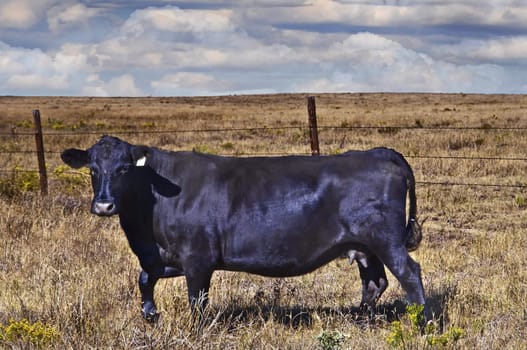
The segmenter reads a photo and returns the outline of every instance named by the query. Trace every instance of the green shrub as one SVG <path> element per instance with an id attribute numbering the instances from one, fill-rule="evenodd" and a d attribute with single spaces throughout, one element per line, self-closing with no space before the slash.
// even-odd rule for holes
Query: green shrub
<path id="1" fill-rule="evenodd" d="M 79 188 L 84 188 L 89 186 L 89 169 L 85 168 L 73 171 L 69 166 L 64 165 L 60 165 L 53 169 L 53 174 L 56 180 L 58 180 L 61 184 L 61 188 L 66 192 L 70 193 L 74 191 Z"/>
<path id="2" fill-rule="evenodd" d="M 224 150 L 227 151 L 232 151 L 234 148 L 234 144 L 231 142 L 226 142 L 222 144 L 221 145 L 220 147 Z"/>
<path id="3" fill-rule="evenodd" d="M 192 148 L 192 151 L 200 153 L 211 154 L 218 154 L 218 152 L 214 149 L 206 145 L 197 145 Z"/>
<path id="4" fill-rule="evenodd" d="M 24 344 L 32 345 L 39 348 L 44 348 L 54 342 L 58 341 L 60 338 L 60 333 L 52 326 L 47 325 L 41 322 L 30 323 L 26 318 L 18 321 L 11 319 L 8 325 L 5 326 L 0 323 L 0 344 L 10 345 L 14 348 L 21 343 Z"/>
<path id="5" fill-rule="evenodd" d="M 516 195 L 514 200 L 515 204 L 518 208 L 523 209 L 527 208 L 527 201 L 525 197 L 521 195 Z"/>
<path id="6" fill-rule="evenodd" d="M 63 130 L 67 128 L 67 127 L 62 120 L 52 118 L 48 118 L 48 127 L 54 130 Z"/>
<path id="7" fill-rule="evenodd" d="M 333 350 L 340 349 L 342 341 L 344 340 L 346 336 L 340 332 L 335 330 L 336 331 L 325 331 L 323 330 L 316 338 L 321 349 L 326 350 Z"/>
<path id="8" fill-rule="evenodd" d="M 432 349 L 443 348 L 448 345 L 452 345 L 464 336 L 464 332 L 461 328 L 455 327 L 451 327 L 445 332 L 441 334 L 437 329 L 434 323 L 429 323 L 424 327 L 424 335 L 420 327 L 424 322 L 424 306 L 420 305 L 408 305 L 404 317 L 399 321 L 395 321 L 391 323 L 391 331 L 386 339 L 387 343 L 394 348 L 403 349 Z"/>
<path id="9" fill-rule="evenodd" d="M 11 177 L 0 179 L 0 194 L 9 197 L 13 197 L 20 194 L 24 192 L 34 191 L 38 190 L 40 186 L 40 182 L 38 172 L 34 171 L 23 171 L 16 166 L 12 173 Z"/>
<path id="10" fill-rule="evenodd" d="M 24 120 L 17 123 L 17 127 L 22 128 L 29 129 L 33 129 L 34 127 L 34 122 L 31 120 Z"/>

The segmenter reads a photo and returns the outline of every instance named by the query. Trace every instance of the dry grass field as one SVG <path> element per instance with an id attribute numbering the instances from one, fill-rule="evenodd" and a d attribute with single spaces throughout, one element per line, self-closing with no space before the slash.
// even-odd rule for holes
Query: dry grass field
<path id="1" fill-rule="evenodd" d="M 59 154 L 64 148 L 90 146 L 103 134 L 113 134 L 128 141 L 172 150 L 193 149 L 220 154 L 250 155 L 309 154 L 306 98 L 305 94 L 178 98 L 114 98 L 0 97 L 0 325 L 0 348 L 100 349 L 390 349 L 527 349 L 527 187 L 514 187 L 527 183 L 527 95 L 411 94 L 316 94 L 320 145 L 323 155 L 378 146 L 392 147 L 406 155 L 416 174 L 419 216 L 426 219 L 421 247 L 411 255 L 421 264 L 428 301 L 436 315 L 436 329 L 424 335 L 416 330 L 404 308 L 405 294 L 390 274 L 390 285 L 372 315 L 357 310 L 361 295 L 358 268 L 344 259 L 333 262 L 310 274 L 295 278 L 273 279 L 241 273 L 216 272 L 213 277 L 206 323 L 200 335 L 193 331 L 183 278 L 159 281 L 155 293 L 162 318 L 153 326 L 140 318 L 140 298 L 136 280 L 140 268 L 115 218 L 99 218 L 88 213 L 92 193 L 87 172 L 71 170 L 61 164 Z M 31 110 L 41 110 L 50 194 L 42 199 L 36 187 L 38 180 L 34 173 L 19 170 L 37 169 Z M 451 184 L 501 184 L 509 187 L 455 185 Z"/>

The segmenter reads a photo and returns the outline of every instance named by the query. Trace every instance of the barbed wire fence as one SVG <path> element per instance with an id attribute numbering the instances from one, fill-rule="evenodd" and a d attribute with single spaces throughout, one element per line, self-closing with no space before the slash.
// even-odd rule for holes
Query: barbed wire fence
<path id="1" fill-rule="evenodd" d="M 527 132 L 527 127 L 497 127 L 485 125 L 480 127 L 425 126 L 417 125 L 406 126 L 402 125 L 365 125 L 351 126 L 317 125 L 314 97 L 308 97 L 308 125 L 302 126 L 301 125 L 261 127 L 186 129 L 126 131 L 120 130 L 108 132 L 114 135 L 179 134 L 186 133 L 220 133 L 247 132 L 300 129 L 309 133 L 311 152 L 299 153 L 303 155 L 311 155 L 315 156 L 320 154 L 318 139 L 318 132 L 324 130 L 341 130 L 345 131 L 362 130 L 376 130 L 382 133 L 398 132 L 402 130 L 446 132 L 451 131 L 521 132 Z M 35 131 L 20 131 L 0 132 L 0 138 L 11 137 L 35 137 L 35 149 L 17 150 L 0 150 L 0 154 L 14 154 L 35 155 L 38 162 L 39 169 L 0 169 L 0 174 L 12 174 L 17 172 L 38 173 L 40 177 L 41 194 L 47 194 L 47 175 L 45 157 L 60 154 L 61 150 L 50 150 L 44 151 L 43 136 L 50 137 L 61 137 L 91 135 L 100 135 L 106 133 L 101 131 L 43 131 L 40 122 L 40 113 L 37 109 L 33 111 Z M 515 162 L 527 162 L 527 157 L 463 156 L 425 155 L 408 154 L 404 157 L 427 160 L 464 160 L 488 162 L 502 161 Z M 447 181 L 430 181 L 422 178 L 417 184 L 425 186 L 458 186 L 499 189 L 504 188 L 510 188 L 527 189 L 527 184 L 486 183 Z M 236 152 L 236 156 L 271 156 L 292 155 L 294 154 L 285 152 L 275 153 Z M 300 155 L 296 152 L 294 155 Z M 226 151 L 225 155 L 229 155 Z"/>

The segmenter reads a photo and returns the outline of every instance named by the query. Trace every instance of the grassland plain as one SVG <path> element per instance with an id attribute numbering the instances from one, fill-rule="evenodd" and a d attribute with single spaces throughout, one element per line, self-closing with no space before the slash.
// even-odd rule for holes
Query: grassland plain
<path id="1" fill-rule="evenodd" d="M 390 274 L 390 284 L 373 315 L 365 315 L 355 308 L 360 300 L 360 281 L 357 267 L 339 259 L 310 274 L 294 278 L 272 279 L 242 273 L 216 272 L 213 277 L 207 323 L 200 336 L 193 332 L 183 279 L 161 280 L 155 290 L 162 318 L 155 326 L 145 323 L 139 316 L 138 265 L 115 218 L 98 218 L 88 213 L 91 193 L 87 172 L 68 170 L 60 163 L 59 152 L 68 147 L 88 147 L 103 134 L 115 134 L 127 141 L 175 150 L 190 149 L 221 154 L 250 155 L 309 154 L 306 95 L 294 94 L 252 96 L 133 98 L 34 97 L 0 97 L 0 334 L 0 348 L 150 349 L 315 349 L 319 348 L 388 349 L 394 334 L 393 320 L 400 319 L 403 325 L 403 341 L 394 345 L 400 348 L 527 349 L 527 188 L 511 186 L 527 183 L 527 95 L 411 94 L 316 94 L 321 150 L 325 155 L 377 146 L 393 147 L 407 156 L 416 174 L 419 215 L 426 220 L 423 243 L 412 255 L 421 263 L 428 300 L 437 316 L 437 337 L 455 327 L 464 331 L 460 340 L 449 339 L 446 345 L 427 343 L 427 337 L 414 333 L 401 309 L 406 295 Z M 49 195 L 42 199 L 34 185 L 38 182 L 33 174 L 17 170 L 36 169 L 31 110 L 41 110 L 49 181 Z M 512 187 L 437 185 L 436 183 L 504 184 Z"/>

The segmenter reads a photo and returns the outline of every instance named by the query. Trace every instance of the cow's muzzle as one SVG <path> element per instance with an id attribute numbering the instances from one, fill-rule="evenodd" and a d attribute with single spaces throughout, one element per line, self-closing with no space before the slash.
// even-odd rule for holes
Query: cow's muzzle
<path id="1" fill-rule="evenodd" d="M 113 215 L 117 213 L 117 207 L 113 201 L 94 201 L 92 205 L 92 213 L 97 215 L 100 216 L 109 216 Z"/>

